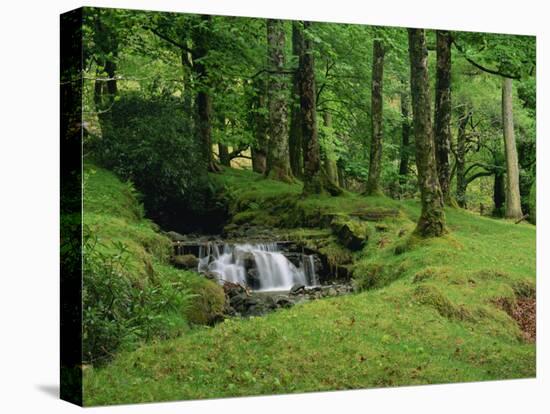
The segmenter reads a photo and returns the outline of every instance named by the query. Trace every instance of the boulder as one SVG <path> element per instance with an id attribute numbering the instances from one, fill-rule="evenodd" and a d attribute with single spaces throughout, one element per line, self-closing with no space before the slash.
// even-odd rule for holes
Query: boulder
<path id="1" fill-rule="evenodd" d="M 184 241 L 186 240 L 185 236 L 181 235 L 181 234 L 174 231 L 170 231 L 165 234 L 173 241 Z"/>
<path id="2" fill-rule="evenodd" d="M 287 308 L 293 306 L 294 302 L 288 297 L 283 295 L 279 295 L 274 298 L 275 303 L 277 307 Z"/>
<path id="3" fill-rule="evenodd" d="M 306 292 L 305 291 L 305 286 L 302 284 L 297 284 L 293 285 L 289 292 L 289 294 L 294 295 L 302 293 Z"/>
<path id="4" fill-rule="evenodd" d="M 172 261 L 175 266 L 182 269 L 191 269 L 195 270 L 198 268 L 199 260 L 195 255 L 190 254 L 187 254 L 183 255 L 177 255 L 173 257 Z"/>
<path id="5" fill-rule="evenodd" d="M 367 242 L 369 234 L 369 229 L 367 223 L 352 219 L 341 217 L 336 217 L 331 223 L 331 229 L 342 245 L 353 251 L 361 250 Z"/>

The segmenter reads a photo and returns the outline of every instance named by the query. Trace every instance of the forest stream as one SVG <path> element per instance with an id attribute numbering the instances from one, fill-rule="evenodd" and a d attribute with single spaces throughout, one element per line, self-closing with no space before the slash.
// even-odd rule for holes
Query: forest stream
<path id="1" fill-rule="evenodd" d="M 211 280 L 215 280 L 223 286 L 227 297 L 226 316 L 258 316 L 279 308 L 289 307 L 301 302 L 350 293 L 353 287 L 349 281 L 337 279 L 324 259 L 320 254 L 291 241 L 268 241 L 262 240 L 230 241 L 218 238 L 209 241 L 199 237 L 195 238 L 179 237 L 179 241 L 174 241 L 174 264 L 180 267 L 194 269 Z"/>

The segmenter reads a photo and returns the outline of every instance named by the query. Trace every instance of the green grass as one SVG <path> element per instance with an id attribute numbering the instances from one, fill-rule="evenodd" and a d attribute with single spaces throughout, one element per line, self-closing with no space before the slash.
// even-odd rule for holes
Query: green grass
<path id="1" fill-rule="evenodd" d="M 295 201 L 320 209 L 326 214 L 348 214 L 359 209 L 399 208 L 400 215 L 368 226 L 377 226 L 363 251 L 353 253 L 355 283 L 366 290 L 356 294 L 306 303 L 258 318 L 228 320 L 215 326 L 197 329 L 185 337 L 148 344 L 133 352 L 123 352 L 106 368 L 85 370 L 84 387 L 85 405 L 94 405 L 284 393 L 531 377 L 535 376 L 535 344 L 525 342 L 515 322 L 492 302 L 497 297 L 513 297 L 519 283 L 535 286 L 535 226 L 481 217 L 459 209 L 447 209 L 447 217 L 450 233 L 443 238 L 425 241 L 410 237 L 420 210 L 415 201 L 399 202 L 382 197 L 364 197 L 348 194 L 342 197 L 318 197 Z M 276 183 L 247 172 L 228 170 L 219 178 L 234 188 L 249 189 L 242 197 L 252 202 L 267 202 L 274 210 L 279 207 L 272 199 L 299 196 L 301 186 Z M 291 228 L 289 232 L 304 238 L 329 237 L 325 228 Z M 235 189 L 234 209 L 242 200 Z M 253 210 L 242 203 L 243 210 Z"/>

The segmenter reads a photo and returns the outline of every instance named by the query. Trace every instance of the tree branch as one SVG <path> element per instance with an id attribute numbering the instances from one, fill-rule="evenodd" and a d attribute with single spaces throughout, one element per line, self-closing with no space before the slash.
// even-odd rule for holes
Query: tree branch
<path id="1" fill-rule="evenodd" d="M 463 48 L 458 44 L 454 38 L 452 38 L 452 44 L 454 44 L 456 48 L 468 62 L 477 68 L 487 73 L 504 77 L 517 80 L 521 78 L 518 74 L 515 75 L 510 73 L 503 72 L 495 69 L 491 69 L 484 66 L 474 61 L 474 60 L 467 56 Z"/>

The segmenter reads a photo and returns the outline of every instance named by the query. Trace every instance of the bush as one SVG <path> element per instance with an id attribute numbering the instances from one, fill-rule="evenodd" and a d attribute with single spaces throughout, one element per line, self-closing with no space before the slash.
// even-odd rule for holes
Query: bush
<path id="1" fill-rule="evenodd" d="M 83 362 L 100 363 L 112 357 L 115 351 L 123 345 L 129 346 L 139 340 L 148 340 L 154 337 L 166 338 L 178 335 L 187 327 L 185 314 L 194 296 L 182 284 L 162 281 L 137 285 L 131 282 L 125 273 L 129 256 L 126 247 L 121 242 L 112 242 L 116 252 L 112 254 L 103 253 L 99 248 L 97 239 L 86 229 L 84 237 L 83 288 Z"/>
<path id="2" fill-rule="evenodd" d="M 193 133 L 191 117 L 185 114 L 181 101 L 169 98 L 143 100 L 138 94 L 125 94 L 116 101 L 108 115 L 102 118 L 102 135 L 86 143 L 87 149 L 98 162 L 125 180 L 131 180 L 142 194 L 147 215 L 163 227 L 182 232 L 207 229 L 196 228 L 198 223 L 205 226 L 214 228 L 221 227 L 225 215 L 218 212 L 226 207 L 214 194 L 220 191 L 208 179 L 206 166 L 198 140 Z M 196 220 L 188 220 L 192 216 Z"/>

